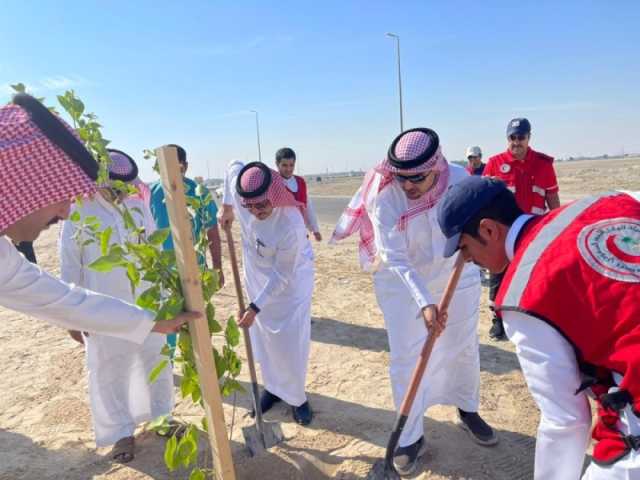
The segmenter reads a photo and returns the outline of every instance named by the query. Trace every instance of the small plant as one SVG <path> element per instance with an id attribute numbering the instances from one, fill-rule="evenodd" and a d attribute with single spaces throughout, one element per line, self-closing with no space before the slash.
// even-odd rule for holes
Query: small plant
<path id="1" fill-rule="evenodd" d="M 144 214 L 139 208 L 128 209 L 123 203 L 112 202 L 122 218 L 130 238 L 121 244 L 111 243 L 112 227 L 103 229 L 98 218 L 91 216 L 82 217 L 77 210 L 70 217 L 76 228 L 75 240 L 83 247 L 96 243 L 102 255 L 88 266 L 99 272 L 109 272 L 118 267 L 125 270 L 138 306 L 156 313 L 156 321 L 172 318 L 185 308 L 174 252 L 162 249 L 163 244 L 170 234 L 170 228 L 160 229 L 150 234 L 136 224 L 134 216 Z M 208 268 L 203 260 L 201 264 L 201 281 L 210 336 L 224 339 L 222 349 L 211 347 L 222 395 L 227 396 L 243 389 L 236 379 L 241 370 L 241 362 L 234 349 L 240 342 L 240 332 L 234 317 L 229 317 L 224 328 L 217 320 L 212 299 L 220 287 L 218 273 Z M 110 181 L 108 175 L 109 155 L 107 149 L 109 141 L 102 136 L 101 127 L 93 113 L 86 113 L 84 103 L 70 90 L 57 97 L 61 107 L 71 118 L 78 136 L 100 164 L 98 184 L 107 186 L 117 198 L 119 192 L 133 194 L 137 192 L 135 187 L 120 181 Z M 166 443 L 164 457 L 167 468 L 171 471 L 181 467 L 192 468 L 189 480 L 204 480 L 211 471 L 198 463 L 198 443 L 200 435 L 207 432 L 207 423 L 204 414 L 199 423 L 184 422 L 184 427 L 175 432 Z M 173 366 L 182 373 L 180 388 L 181 396 L 204 409 L 199 377 L 195 363 L 191 335 L 184 326 L 178 335 L 178 350 L 173 358 Z M 193 220 L 198 219 L 203 225 L 209 221 L 207 205 L 213 201 L 209 192 L 200 184 L 194 197 L 187 197 L 188 208 Z M 154 382 L 162 371 L 172 365 L 170 348 L 166 344 L 161 353 L 167 357 L 157 364 L 150 374 L 149 381 Z M 195 248 L 199 258 L 204 259 L 209 242 L 203 230 L 196 240 Z M 166 432 L 170 429 L 168 418 L 162 416 L 150 424 L 153 429 Z M 26 90 L 22 83 L 12 86 L 18 93 Z M 154 152 L 145 150 L 145 158 L 155 157 Z M 139 293 L 143 281 L 146 288 Z"/>

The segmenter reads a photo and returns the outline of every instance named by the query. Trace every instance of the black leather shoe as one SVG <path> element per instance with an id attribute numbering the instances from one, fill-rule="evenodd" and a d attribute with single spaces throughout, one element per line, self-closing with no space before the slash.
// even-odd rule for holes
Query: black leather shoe
<path id="1" fill-rule="evenodd" d="M 489 335 L 491 339 L 498 340 L 506 340 L 506 335 L 504 329 L 503 323 L 501 318 L 494 316 L 492 319 L 492 325 L 489 331 Z"/>
<path id="2" fill-rule="evenodd" d="M 498 438 L 493 429 L 481 418 L 477 412 L 468 412 L 458 409 L 459 425 L 463 430 L 467 431 L 474 442 L 484 446 L 491 446 L 498 443 Z"/>
<path id="3" fill-rule="evenodd" d="M 426 446 L 423 435 L 417 442 L 405 447 L 398 447 L 394 453 L 393 462 L 395 468 L 400 475 L 409 475 L 414 472 L 420 459 L 426 452 Z"/>
<path id="4" fill-rule="evenodd" d="M 313 418 L 313 414 L 308 401 L 297 407 L 292 407 L 292 412 L 294 420 L 299 424 L 305 426 L 310 424 Z"/>
<path id="5" fill-rule="evenodd" d="M 269 392 L 268 390 L 264 389 L 260 399 L 260 407 L 263 414 L 265 413 L 273 407 L 273 405 L 281 401 L 279 397 Z M 255 417 L 255 412 L 252 408 L 250 415 L 252 418 Z"/>

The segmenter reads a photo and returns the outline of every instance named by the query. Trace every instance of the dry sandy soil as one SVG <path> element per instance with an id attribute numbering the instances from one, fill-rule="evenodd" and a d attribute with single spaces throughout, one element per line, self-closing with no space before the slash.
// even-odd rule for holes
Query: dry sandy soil
<path id="1" fill-rule="evenodd" d="M 355 240 L 335 247 L 315 243 L 317 274 L 313 308 L 312 342 L 308 378 L 309 398 L 317 416 L 311 426 L 303 429 L 292 422 L 288 409 L 281 405 L 265 416 L 269 421 L 282 422 L 287 441 L 269 452 L 251 459 L 244 447 L 240 427 L 252 423 L 245 416 L 250 402 L 248 396 L 238 396 L 232 446 L 238 479 L 364 479 L 374 461 L 381 457 L 395 416 L 387 373 L 388 349 L 382 318 L 374 298 L 370 276 L 358 271 Z M 82 348 L 73 342 L 63 330 L 0 308 L 0 342 L 5 359 L 0 397 L 0 480 L 37 479 L 186 479 L 185 472 L 167 472 L 162 461 L 163 440 L 141 428 L 137 437 L 137 458 L 126 466 L 111 465 L 107 449 L 96 450 L 92 437 Z M 481 384 L 481 413 L 497 430 L 501 440 L 497 447 L 484 448 L 471 443 L 465 433 L 454 424 L 455 414 L 453 407 L 433 407 L 424 418 L 429 451 L 414 478 L 425 479 L 521 480 L 531 478 L 538 412 L 528 392 L 510 343 L 492 341 L 487 336 L 490 321 L 484 294 L 482 302 L 480 326 Z M 640 161 L 628 160 L 617 162 L 579 162 L 557 165 L 563 193 L 574 196 L 614 188 L 640 189 Z M 50 230 L 37 241 L 36 250 L 42 266 L 53 273 L 59 271 L 56 250 L 57 229 Z M 217 309 L 220 319 L 235 311 L 231 280 L 218 295 Z M 187 402 L 178 402 L 177 416 L 198 414 Z M 314 186 L 314 194 L 351 194 L 355 183 L 344 189 L 320 191 Z M 232 417 L 232 400 L 227 400 L 225 410 L 228 426 Z M 328 237 L 332 226 L 323 225 L 323 233 Z M 232 279 L 227 263 L 226 278 Z M 246 368 L 241 378 L 247 380 Z"/>

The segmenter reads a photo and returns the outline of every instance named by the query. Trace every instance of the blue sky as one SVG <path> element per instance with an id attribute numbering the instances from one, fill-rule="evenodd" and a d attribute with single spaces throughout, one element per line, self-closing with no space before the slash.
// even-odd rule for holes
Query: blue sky
<path id="1" fill-rule="evenodd" d="M 401 38 L 405 127 L 428 126 L 438 131 L 446 157 L 461 160 L 466 145 L 479 144 L 487 156 L 505 149 L 505 128 L 510 117 L 527 116 L 533 125 L 532 147 L 558 157 L 640 151 L 640 52 L 640 1 L 524 2 L 394 2 L 370 1 L 234 2 L 102 1 L 22 2 L 6 0 L 2 3 L 3 26 L 0 30 L 0 101 L 9 100 L 8 84 L 21 81 L 53 104 L 55 95 L 71 87 L 99 117 L 113 146 L 126 151 L 139 160 L 144 180 L 155 179 L 150 164 L 142 159 L 142 149 L 177 142 L 188 150 L 192 175 L 220 176 L 230 159 L 256 160 L 257 152 L 253 108 L 260 113 L 263 161 L 272 162 L 276 148 L 291 145 L 298 154 L 298 169 L 303 173 L 368 168 L 380 160 L 399 128 L 395 44 L 384 32 L 396 32 Z"/>

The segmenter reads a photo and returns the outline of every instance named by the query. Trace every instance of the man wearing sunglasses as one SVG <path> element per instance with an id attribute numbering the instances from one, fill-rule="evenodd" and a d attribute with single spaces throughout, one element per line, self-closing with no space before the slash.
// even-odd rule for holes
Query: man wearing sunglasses
<path id="1" fill-rule="evenodd" d="M 527 118 L 515 118 L 509 122 L 506 133 L 508 145 L 507 150 L 490 158 L 482 175 L 501 179 L 514 194 L 519 208 L 527 214 L 539 215 L 560 206 L 558 185 L 553 164 L 553 157 L 533 150 L 529 145 L 531 133 L 531 125 Z M 505 340 L 506 336 L 501 319 L 494 312 L 489 336 L 497 340 Z M 490 285 L 489 299 L 492 310 L 495 298 L 501 279 L 500 275 L 494 275 L 489 279 Z"/>
<path id="2" fill-rule="evenodd" d="M 436 208 L 447 189 L 468 176 L 462 167 L 448 164 L 441 151 L 437 134 L 429 128 L 416 128 L 404 132 L 394 140 L 385 159 L 367 173 L 362 185 L 341 217 L 332 237 L 332 243 L 358 232 L 360 236 L 360 261 L 364 271 L 372 271 L 375 294 L 383 315 L 390 346 L 390 379 L 396 407 L 400 407 L 422 347 L 429 334 L 438 336 L 428 367 L 394 454 L 394 465 L 401 474 L 408 475 L 414 471 L 427 449 L 423 426 L 423 416 L 430 406 L 442 404 L 456 406 L 459 424 L 475 443 L 487 446 L 497 444 L 497 438 L 493 430 L 478 414 L 480 374 L 477 328 L 480 294 L 480 276 L 476 266 L 470 264 L 465 267 L 446 316 L 438 312 L 437 304 L 443 293 L 454 264 L 453 259 L 445 259 L 442 254 L 445 238 L 437 223 Z"/>
<path id="3" fill-rule="evenodd" d="M 299 425 L 308 425 L 312 421 L 313 413 L 305 391 L 306 376 L 310 347 L 311 303 L 314 284 L 314 269 L 313 252 L 307 235 L 302 211 L 305 207 L 288 189 L 282 176 L 261 162 L 242 163 L 235 161 L 230 164 L 224 179 L 224 193 L 219 223 L 226 229 L 238 217 L 242 239 L 245 288 L 250 301 L 247 310 L 239 313 L 239 326 L 249 329 L 256 360 L 260 364 L 264 387 L 259 407 L 264 414 L 277 403 L 284 402 L 290 406 L 293 418 Z"/>

